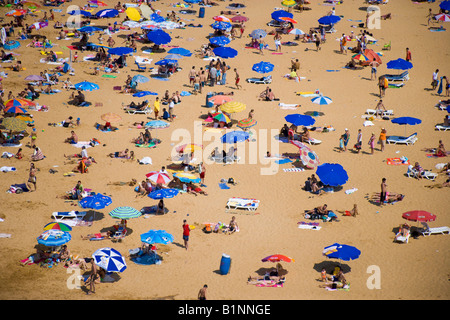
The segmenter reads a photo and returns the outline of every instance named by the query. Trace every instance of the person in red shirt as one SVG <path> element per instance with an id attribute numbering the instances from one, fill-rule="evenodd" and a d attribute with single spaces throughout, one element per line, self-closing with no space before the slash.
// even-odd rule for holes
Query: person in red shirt
<path id="1" fill-rule="evenodd" d="M 406 48 L 406 61 L 411 61 L 412 59 L 411 53 L 409 49 L 410 48 Z"/>
<path id="2" fill-rule="evenodd" d="M 189 225 L 188 225 L 186 220 L 183 220 L 183 227 L 182 225 L 183 231 L 183 236 L 184 244 L 186 251 L 188 248 L 188 244 L 190 233 L 190 229 Z"/>

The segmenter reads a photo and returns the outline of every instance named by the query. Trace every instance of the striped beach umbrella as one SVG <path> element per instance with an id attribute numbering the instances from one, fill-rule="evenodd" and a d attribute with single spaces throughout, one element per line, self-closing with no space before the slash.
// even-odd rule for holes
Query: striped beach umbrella
<path id="1" fill-rule="evenodd" d="M 237 124 L 238 127 L 244 130 L 248 129 L 256 125 L 257 123 L 258 122 L 254 119 L 250 118 L 248 118 L 240 120 Z"/>
<path id="2" fill-rule="evenodd" d="M 64 223 L 58 222 L 51 222 L 44 226 L 44 230 L 57 230 L 65 232 L 72 231 L 72 227 Z"/>
<path id="3" fill-rule="evenodd" d="M 314 97 L 311 101 L 316 104 L 323 105 L 327 105 L 332 103 L 332 100 L 328 97 L 322 96 L 324 95 L 319 95 L 318 97 Z"/>
<path id="4" fill-rule="evenodd" d="M 240 102 L 234 101 L 230 101 L 225 103 L 220 106 L 221 111 L 228 113 L 235 113 L 240 112 L 246 109 L 246 105 Z"/>
<path id="5" fill-rule="evenodd" d="M 221 112 L 218 113 L 214 115 L 213 116 L 214 119 L 220 122 L 228 123 L 232 121 L 231 120 L 228 116 Z"/>
<path id="6" fill-rule="evenodd" d="M 96 250 L 92 256 L 96 265 L 102 268 L 107 272 L 123 272 L 127 268 L 126 264 L 125 259 L 120 253 L 120 252 L 112 248 L 107 247 Z"/>
<path id="7" fill-rule="evenodd" d="M 140 211 L 128 206 L 122 206 L 116 208 L 110 212 L 109 213 L 110 216 L 117 219 L 128 219 L 137 218 L 141 216 L 142 214 Z"/>
<path id="8" fill-rule="evenodd" d="M 450 22 L 450 16 L 449 14 L 441 13 L 443 14 L 439 14 L 434 17 L 435 19 L 435 20 L 443 22 Z"/>
<path id="9" fill-rule="evenodd" d="M 146 176 L 149 180 L 157 184 L 166 184 L 170 182 L 171 180 L 171 179 L 168 174 L 157 171 L 153 171 L 148 173 L 147 172 Z"/>
<path id="10" fill-rule="evenodd" d="M 6 108 L 13 107 L 18 107 L 22 108 L 31 106 L 35 106 L 35 103 L 29 100 L 25 99 L 18 98 L 16 99 L 10 99 L 6 101 L 4 105 L 5 105 Z M 22 113 L 26 113 L 26 111 Z M 18 112 L 16 113 L 20 113 L 22 112 Z M 14 113 L 16 112 L 11 112 Z"/>
<path id="11" fill-rule="evenodd" d="M 357 54 L 356 53 L 353 57 L 352 55 L 352 59 L 359 61 L 368 61 L 369 59 L 368 57 L 361 53 Z"/>
<path id="12" fill-rule="evenodd" d="M 262 262 L 282 262 L 280 261 L 289 262 L 294 262 L 296 261 L 292 258 L 284 255 L 279 254 L 275 254 L 266 257 L 262 259 Z"/>
<path id="13" fill-rule="evenodd" d="M 301 148 L 300 151 L 300 158 L 303 164 L 308 168 L 313 169 L 317 167 L 320 163 L 319 159 L 316 153 L 313 151 L 309 149 L 305 148 Z"/>

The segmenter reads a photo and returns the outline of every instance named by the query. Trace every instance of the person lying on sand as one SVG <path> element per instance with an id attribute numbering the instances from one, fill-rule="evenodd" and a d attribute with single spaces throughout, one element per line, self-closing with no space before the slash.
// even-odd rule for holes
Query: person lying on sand
<path id="1" fill-rule="evenodd" d="M 406 196 L 404 195 L 391 192 L 387 192 L 386 194 L 386 198 L 388 203 L 392 203 L 397 201 L 401 201 Z M 375 193 L 371 196 L 371 200 L 375 202 L 380 202 L 380 193 Z"/>
<path id="2" fill-rule="evenodd" d="M 86 236 L 81 236 L 81 239 L 85 240 L 100 239 L 110 239 L 114 234 L 114 232 L 110 230 L 107 230 L 109 231 L 98 233 L 93 234 L 89 234 Z"/>
<path id="3" fill-rule="evenodd" d="M 200 188 L 195 186 L 192 182 L 189 182 L 187 185 L 187 193 L 190 193 L 195 195 L 199 194 L 208 195 L 207 193 Z"/>
<path id="4" fill-rule="evenodd" d="M 357 207 L 357 204 L 354 204 L 353 208 L 349 211 L 347 210 L 343 211 L 345 210 L 337 210 L 335 211 L 341 213 L 345 216 L 349 216 L 356 217 L 356 215 L 360 215 L 359 214 Z"/>
<path id="5" fill-rule="evenodd" d="M 108 182 L 107 185 L 124 186 L 126 185 L 131 186 L 135 186 L 137 184 L 137 180 L 135 179 L 130 180 L 132 181 L 124 182 L 121 181 L 117 182 Z"/>
<path id="6" fill-rule="evenodd" d="M 123 151 L 116 152 L 108 154 L 107 156 L 111 158 L 128 158 L 129 156 L 128 152 L 129 152 L 128 148 Z"/>
<path id="7" fill-rule="evenodd" d="M 439 188 L 450 187 L 450 178 L 448 179 L 443 183 L 436 184 L 424 186 L 430 189 Z"/>

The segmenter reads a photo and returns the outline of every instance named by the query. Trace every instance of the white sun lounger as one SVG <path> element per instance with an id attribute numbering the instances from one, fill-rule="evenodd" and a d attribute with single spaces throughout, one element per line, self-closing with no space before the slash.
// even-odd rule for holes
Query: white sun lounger
<path id="1" fill-rule="evenodd" d="M 255 211 L 259 206 L 260 201 L 256 199 L 248 198 L 244 198 L 232 197 L 234 198 L 229 198 L 226 205 L 228 210 L 229 209 L 245 209 L 251 211 Z"/>
<path id="2" fill-rule="evenodd" d="M 396 234 L 394 241 L 397 242 L 408 243 L 409 241 L 410 235 L 409 231 L 408 234 L 405 236 L 401 235 L 400 231 L 399 233 Z"/>
<path id="3" fill-rule="evenodd" d="M 446 226 L 444 227 L 440 227 L 430 228 L 426 222 L 422 222 L 423 227 L 424 225 L 424 230 L 420 231 L 422 235 L 427 236 L 429 236 L 433 234 L 450 234 L 450 228 Z"/>
<path id="4" fill-rule="evenodd" d="M 413 144 L 418 140 L 416 132 L 408 137 L 398 136 L 388 136 L 386 142 L 389 144 L 404 144 L 408 145 Z"/>
<path id="5" fill-rule="evenodd" d="M 441 124 L 438 124 L 434 127 L 439 131 L 445 131 L 450 130 L 450 126 L 445 126 Z"/>
<path id="6" fill-rule="evenodd" d="M 381 114 L 382 117 L 388 116 L 392 116 L 394 115 L 394 111 L 392 110 L 386 110 L 387 111 L 383 111 Z M 377 114 L 377 110 L 375 109 L 366 109 L 366 114 L 370 115 L 374 115 L 373 116 Z"/>

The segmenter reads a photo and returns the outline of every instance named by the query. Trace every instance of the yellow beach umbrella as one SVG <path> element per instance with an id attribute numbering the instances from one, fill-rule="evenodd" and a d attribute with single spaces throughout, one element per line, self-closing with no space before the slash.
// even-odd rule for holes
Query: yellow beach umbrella
<path id="1" fill-rule="evenodd" d="M 281 2 L 282 5 L 288 7 L 292 7 L 296 5 L 296 1 L 292 0 L 285 0 Z"/>
<path id="2" fill-rule="evenodd" d="M 125 10 L 127 11 L 125 11 L 129 19 L 133 21 L 139 21 L 141 17 L 141 16 L 139 12 L 136 8 L 132 7 L 130 7 Z"/>
<path id="3" fill-rule="evenodd" d="M 234 113 L 240 112 L 246 109 L 246 105 L 240 102 L 234 101 L 230 101 L 225 103 L 220 106 L 220 110 L 229 114 Z"/>
<path id="4" fill-rule="evenodd" d="M 23 131 L 27 129 L 27 125 L 25 121 L 13 117 L 9 117 L 3 119 L 1 124 L 5 129 L 10 130 L 14 132 L 19 132 Z"/>

